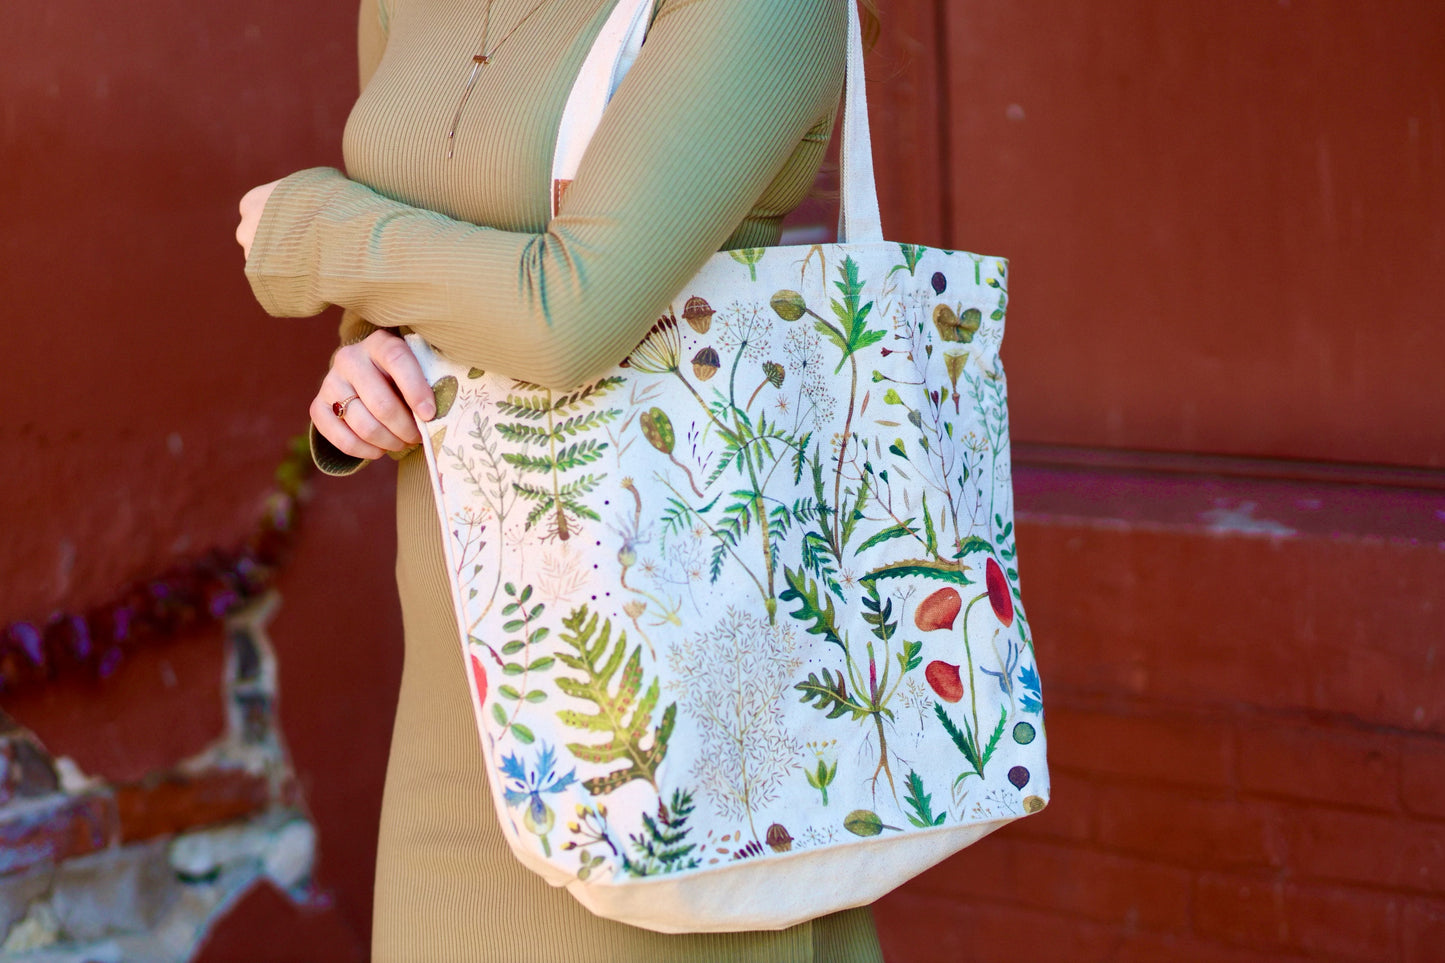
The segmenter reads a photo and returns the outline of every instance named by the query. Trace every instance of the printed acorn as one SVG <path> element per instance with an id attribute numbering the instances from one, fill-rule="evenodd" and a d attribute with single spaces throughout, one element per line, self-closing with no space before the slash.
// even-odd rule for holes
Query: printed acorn
<path id="1" fill-rule="evenodd" d="M 946 587 L 937 590 L 924 599 L 917 607 L 914 617 L 915 625 L 923 632 L 939 629 L 951 629 L 962 607 L 961 597 L 957 590 L 951 587 Z"/>
<path id="2" fill-rule="evenodd" d="M 699 350 L 692 359 L 692 364 L 695 375 L 702 381 L 710 380 L 720 367 L 720 357 L 714 348 L 707 346 Z"/>
<path id="3" fill-rule="evenodd" d="M 776 852 L 785 852 L 790 851 L 793 839 L 786 828 L 777 822 L 767 828 L 766 837 L 766 843 Z"/>
<path id="4" fill-rule="evenodd" d="M 694 296 L 686 302 L 683 313 L 683 318 L 698 334 L 704 334 L 708 332 L 715 311 L 706 300 L 700 297 Z"/>
<path id="5" fill-rule="evenodd" d="M 925 678 L 939 698 L 950 703 L 957 703 L 963 698 L 964 690 L 960 675 L 960 666 L 936 660 L 929 663 L 925 670 Z"/>

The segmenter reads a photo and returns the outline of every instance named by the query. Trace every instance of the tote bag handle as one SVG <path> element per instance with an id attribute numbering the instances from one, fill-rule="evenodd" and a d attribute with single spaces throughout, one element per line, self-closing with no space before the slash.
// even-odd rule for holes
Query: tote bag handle
<path id="1" fill-rule="evenodd" d="M 563 111 L 552 168 L 552 214 L 556 215 L 564 191 L 575 176 L 585 150 L 600 123 L 604 109 L 641 49 L 655 0 L 621 0 L 606 21 L 580 71 Z M 841 195 L 838 237 L 839 243 L 875 243 L 883 239 L 871 145 L 860 18 L 855 0 L 848 0 L 848 44 L 840 166 Z"/>

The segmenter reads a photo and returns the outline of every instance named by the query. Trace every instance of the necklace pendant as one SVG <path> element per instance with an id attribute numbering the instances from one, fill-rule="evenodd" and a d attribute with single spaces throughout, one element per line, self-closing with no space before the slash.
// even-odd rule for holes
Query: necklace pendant
<path id="1" fill-rule="evenodd" d="M 474 62 L 480 65 L 487 65 L 490 59 L 488 55 L 484 54 L 477 54 L 472 57 Z"/>

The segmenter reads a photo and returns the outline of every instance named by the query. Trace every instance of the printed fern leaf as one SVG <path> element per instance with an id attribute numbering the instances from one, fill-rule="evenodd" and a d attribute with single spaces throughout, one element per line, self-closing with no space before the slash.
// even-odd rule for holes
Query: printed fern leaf
<path id="1" fill-rule="evenodd" d="M 667 752 L 667 744 L 675 723 L 676 703 L 669 704 L 663 711 L 661 723 L 653 728 L 652 717 L 660 698 L 660 682 L 654 678 L 644 692 L 641 645 L 628 652 L 625 632 L 619 632 L 614 644 L 610 619 L 598 626 L 599 617 L 583 605 L 564 618 L 560 640 L 573 652 L 559 652 L 558 660 L 581 677 L 558 677 L 557 686 L 567 695 L 598 707 L 592 714 L 563 709 L 557 714 L 564 725 L 591 732 L 611 734 L 603 743 L 569 743 L 567 747 L 580 761 L 603 764 L 624 760 L 626 765 L 604 776 L 586 780 L 583 785 L 595 796 L 608 793 L 637 778 L 657 787 L 656 770 Z"/>

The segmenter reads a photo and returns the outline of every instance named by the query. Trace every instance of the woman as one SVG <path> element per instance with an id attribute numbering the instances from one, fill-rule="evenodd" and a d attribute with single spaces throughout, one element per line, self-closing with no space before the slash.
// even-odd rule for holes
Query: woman
<path id="1" fill-rule="evenodd" d="M 432 394 L 394 328 L 408 326 L 450 357 L 545 386 L 566 389 L 597 376 L 625 357 L 705 260 L 718 249 L 776 245 L 780 219 L 806 196 L 825 149 L 843 84 L 847 0 L 655 0 L 645 46 L 608 109 L 556 217 L 549 217 L 551 155 L 562 107 L 613 0 L 363 0 L 360 23 L 361 96 L 348 122 L 344 150 L 350 178 L 330 169 L 306 170 L 247 194 L 238 238 L 248 253 L 246 272 L 261 303 L 275 316 L 309 316 L 334 303 L 344 307 L 341 347 L 311 407 L 314 452 L 321 467 L 336 474 L 420 442 L 413 419 L 434 414 Z M 379 847 L 373 949 L 376 960 L 607 961 L 719 960 L 858 961 L 882 959 L 867 909 L 841 913 L 779 932 L 666 936 L 599 919 L 516 863 L 505 846 L 486 790 L 425 460 L 415 452 L 400 459 L 398 486 L 399 579 L 406 633 L 406 659 L 388 774 Z"/>

